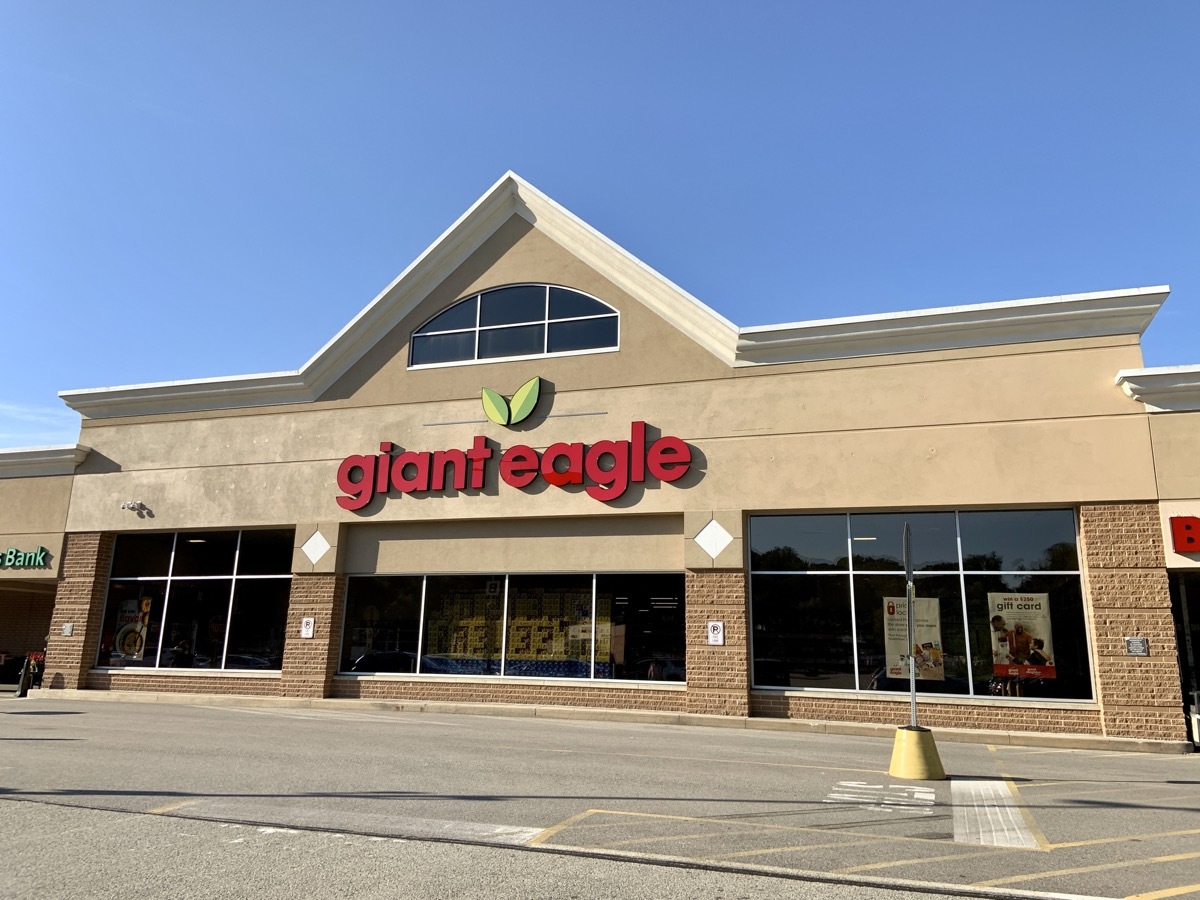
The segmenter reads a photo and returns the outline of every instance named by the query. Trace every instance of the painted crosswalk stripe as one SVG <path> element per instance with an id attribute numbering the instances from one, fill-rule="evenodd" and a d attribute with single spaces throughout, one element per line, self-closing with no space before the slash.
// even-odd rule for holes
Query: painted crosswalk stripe
<path id="1" fill-rule="evenodd" d="M 999 847 L 1036 848 L 1039 844 L 1027 826 L 1006 782 L 999 780 L 956 780 L 951 783 L 955 842 Z"/>

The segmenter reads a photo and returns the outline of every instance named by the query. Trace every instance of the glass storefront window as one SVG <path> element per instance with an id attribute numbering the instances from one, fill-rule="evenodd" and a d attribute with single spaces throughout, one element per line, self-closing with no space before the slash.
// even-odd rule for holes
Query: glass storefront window
<path id="1" fill-rule="evenodd" d="M 422 578 L 418 576 L 393 576 L 389 577 L 361 577 L 350 579 L 347 588 L 346 613 L 340 669 L 344 671 L 416 673 L 420 621 Z"/>
<path id="2" fill-rule="evenodd" d="M 196 532 L 119 535 L 115 545 L 97 661 L 100 667 L 240 669 L 280 669 L 290 584 L 294 531 L 278 529 L 267 531 Z"/>
<path id="3" fill-rule="evenodd" d="M 927 694 L 1092 699 L 1090 663 L 1079 572 L 1074 512 L 1060 510 L 826 514 L 750 518 L 753 683 L 758 687 L 907 691 L 910 659 L 917 664 L 917 691 Z M 902 540 L 904 523 L 911 527 L 915 598 L 914 641 L 909 645 Z M 839 555 L 838 533 L 845 535 Z"/>
<path id="4" fill-rule="evenodd" d="M 596 589 L 596 654 L 595 677 L 627 680 L 660 680 L 681 682 L 685 680 L 684 581 L 680 574 L 640 574 L 636 575 L 598 575 Z"/>
<path id="5" fill-rule="evenodd" d="M 849 582 L 847 576 L 819 575 L 752 575 L 754 646 L 753 670 L 755 684 L 785 687 L 821 687 L 853 689 L 855 682 Z"/>
<path id="6" fill-rule="evenodd" d="M 402 576 L 358 576 L 350 579 L 347 591 L 340 671 L 344 673 L 376 673 L 397 672 L 430 675 L 484 675 L 518 677 L 684 681 L 685 674 L 684 577 L 677 574 Z"/>
<path id="7" fill-rule="evenodd" d="M 591 576 L 514 576 L 508 579 L 506 652 L 504 673 L 512 676 L 587 678 L 591 670 L 593 580 Z"/>
<path id="8" fill-rule="evenodd" d="M 504 597 L 504 576 L 430 576 L 426 578 L 425 597 L 425 625 L 421 671 L 427 673 L 497 675 L 501 674 L 501 628 Z"/>

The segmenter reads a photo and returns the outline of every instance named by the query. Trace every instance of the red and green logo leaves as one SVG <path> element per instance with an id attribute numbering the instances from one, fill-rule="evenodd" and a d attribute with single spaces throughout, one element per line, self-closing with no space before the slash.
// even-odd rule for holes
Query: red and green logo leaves
<path id="1" fill-rule="evenodd" d="M 513 395 L 511 401 L 506 401 L 504 397 L 492 389 L 483 387 L 481 397 L 484 411 L 489 420 L 501 425 L 511 426 L 519 423 L 528 418 L 537 404 L 540 392 L 540 377 L 535 376 L 520 387 Z"/>

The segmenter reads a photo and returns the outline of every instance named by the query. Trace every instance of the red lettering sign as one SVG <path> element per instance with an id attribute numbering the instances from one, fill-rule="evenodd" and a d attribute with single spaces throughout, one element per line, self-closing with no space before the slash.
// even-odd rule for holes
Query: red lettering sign
<path id="1" fill-rule="evenodd" d="M 679 437 L 663 436 L 647 445 L 645 422 L 632 422 L 630 440 L 601 440 L 589 447 L 581 442 L 552 444 L 542 453 L 527 445 L 515 445 L 498 456 L 498 478 L 514 488 L 527 488 L 540 478 L 550 485 L 561 487 L 580 485 L 595 500 L 606 502 L 620 498 L 631 484 L 643 483 L 648 475 L 663 482 L 675 482 L 687 474 L 692 462 L 692 448 Z M 476 436 L 470 450 L 413 451 L 395 447 L 391 442 L 381 442 L 378 455 L 352 455 L 340 462 L 336 483 L 345 496 L 336 497 L 338 505 L 347 510 L 361 510 L 378 495 L 394 491 L 403 494 L 431 491 L 483 489 L 487 462 L 495 452 L 485 436 Z"/>

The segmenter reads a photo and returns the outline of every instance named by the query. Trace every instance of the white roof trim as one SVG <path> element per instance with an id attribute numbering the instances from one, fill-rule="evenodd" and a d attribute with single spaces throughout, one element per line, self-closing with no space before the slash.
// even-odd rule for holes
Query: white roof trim
<path id="1" fill-rule="evenodd" d="M 78 444 L 11 449 L 0 451 L 0 478 L 10 478 L 44 476 L 73 475 L 76 467 L 90 454 L 91 448 Z"/>
<path id="2" fill-rule="evenodd" d="M 1149 412 L 1159 412 L 1200 410 L 1200 366 L 1187 366 L 1165 367 L 1120 370 L 1114 382 L 1131 398 L 1145 403 Z"/>
<path id="3" fill-rule="evenodd" d="M 348 324 L 298 370 L 271 374 L 167 382 L 59 392 L 65 403 L 88 419 L 309 402 L 317 399 L 514 214 L 518 214 L 629 293 L 678 326 L 719 358 L 733 364 L 737 327 L 649 267 L 510 171 L 506 174 Z"/>
<path id="4" fill-rule="evenodd" d="M 636 258 L 510 170 L 317 353 L 296 371 L 64 391 L 59 394 L 66 404 L 89 419 L 304 403 L 317 400 L 514 214 L 520 216 L 729 365 L 744 366 L 1107 335 L 1142 333 L 1170 291 L 1166 286 L 1066 296 L 738 329 L 734 324 Z"/>
<path id="5" fill-rule="evenodd" d="M 1125 290 L 1048 297 L 867 316 L 860 316 L 740 329 L 737 359 L 739 364 L 763 364 L 891 354 L 946 349 L 1125 334 L 1142 334 L 1170 292 L 1168 285 Z"/>

